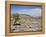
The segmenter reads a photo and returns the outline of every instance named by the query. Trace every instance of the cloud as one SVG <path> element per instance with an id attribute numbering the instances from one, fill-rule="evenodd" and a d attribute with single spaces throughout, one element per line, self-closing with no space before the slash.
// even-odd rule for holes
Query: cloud
<path id="1" fill-rule="evenodd" d="M 13 13 L 17 13 L 22 14 L 26 14 L 36 17 L 41 16 L 41 8 L 36 8 L 34 9 L 24 9 L 14 10 L 10 12 Z"/>
<path id="2" fill-rule="evenodd" d="M 15 12 L 15 13 L 26 14 L 33 16 L 41 16 L 41 9 L 39 8 L 35 8 L 37 9 L 23 9 L 16 11 Z"/>

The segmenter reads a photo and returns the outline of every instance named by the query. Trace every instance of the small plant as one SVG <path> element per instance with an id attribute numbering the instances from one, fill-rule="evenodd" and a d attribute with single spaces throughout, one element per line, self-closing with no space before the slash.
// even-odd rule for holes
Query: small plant
<path id="1" fill-rule="evenodd" d="M 19 18 L 19 14 L 17 12 L 15 15 L 14 13 L 14 18 L 15 22 L 14 20 L 14 25 L 18 25 L 17 24 L 16 22 L 21 18 Z"/>

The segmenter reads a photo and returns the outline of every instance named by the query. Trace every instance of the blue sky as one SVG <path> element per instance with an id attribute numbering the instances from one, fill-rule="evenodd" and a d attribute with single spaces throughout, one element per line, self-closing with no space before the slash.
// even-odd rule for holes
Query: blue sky
<path id="1" fill-rule="evenodd" d="M 30 15 L 36 17 L 41 16 L 41 7 L 39 6 L 40 7 L 32 6 L 22 6 L 18 5 L 20 6 L 15 5 L 11 5 L 11 13 L 15 13 L 24 14 Z"/>

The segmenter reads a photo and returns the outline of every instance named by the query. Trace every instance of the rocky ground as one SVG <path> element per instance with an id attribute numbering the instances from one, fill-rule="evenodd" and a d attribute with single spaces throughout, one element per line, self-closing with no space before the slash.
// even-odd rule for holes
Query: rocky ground
<path id="1" fill-rule="evenodd" d="M 35 18 L 30 17 L 32 16 L 22 15 L 18 16 L 20 17 L 20 20 L 16 22 L 20 24 L 21 25 L 14 25 L 16 26 L 13 25 L 15 20 L 12 18 L 11 19 L 11 32 L 17 32 L 28 31 L 41 31 L 41 19 Z"/>

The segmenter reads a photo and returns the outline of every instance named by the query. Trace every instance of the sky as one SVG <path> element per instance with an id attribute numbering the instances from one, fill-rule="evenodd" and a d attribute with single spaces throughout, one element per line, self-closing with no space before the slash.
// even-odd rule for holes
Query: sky
<path id="1" fill-rule="evenodd" d="M 11 13 L 14 13 L 25 14 L 36 17 L 41 16 L 41 6 L 28 6 L 16 5 L 11 5 Z"/>

